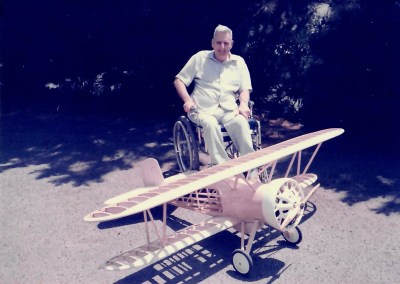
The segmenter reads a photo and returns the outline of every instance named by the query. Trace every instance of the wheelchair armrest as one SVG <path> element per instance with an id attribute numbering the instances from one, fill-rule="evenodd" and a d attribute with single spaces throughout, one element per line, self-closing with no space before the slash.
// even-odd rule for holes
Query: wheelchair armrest
<path id="1" fill-rule="evenodd" d="M 248 104 L 250 111 L 250 116 L 248 117 L 252 118 L 253 116 L 253 107 L 255 103 L 253 102 L 255 101 L 249 100 Z M 236 101 L 237 105 L 241 104 L 240 103 L 238 97 Z"/>

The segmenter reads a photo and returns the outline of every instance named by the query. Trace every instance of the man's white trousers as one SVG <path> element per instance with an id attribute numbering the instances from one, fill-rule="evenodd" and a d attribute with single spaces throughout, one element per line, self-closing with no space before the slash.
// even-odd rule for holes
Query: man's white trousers
<path id="1" fill-rule="evenodd" d="M 240 155 L 244 155 L 254 151 L 252 143 L 249 125 L 245 118 L 241 114 L 236 115 L 237 111 L 229 111 L 218 108 L 212 115 L 200 112 L 198 113 L 190 113 L 188 116 L 191 121 L 198 123 L 203 127 L 205 143 L 209 154 L 210 155 L 212 164 L 219 164 L 229 160 L 229 158 L 225 150 L 220 124 L 223 124 L 228 134 L 231 138 L 235 146 L 239 151 Z"/>

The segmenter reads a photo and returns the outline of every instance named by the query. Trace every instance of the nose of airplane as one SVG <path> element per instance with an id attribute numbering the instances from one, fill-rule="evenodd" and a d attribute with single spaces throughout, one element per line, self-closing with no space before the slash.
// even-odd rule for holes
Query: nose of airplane
<path id="1" fill-rule="evenodd" d="M 281 225 L 292 210 L 295 210 L 304 198 L 304 193 L 302 187 L 298 183 L 298 182 L 290 178 L 280 178 L 282 179 L 277 179 L 263 186 L 262 191 L 262 211 L 265 222 L 269 225 L 280 231 L 280 227 Z M 303 215 L 304 209 L 302 207 L 293 219 L 285 229 L 288 230 L 297 226 Z"/>

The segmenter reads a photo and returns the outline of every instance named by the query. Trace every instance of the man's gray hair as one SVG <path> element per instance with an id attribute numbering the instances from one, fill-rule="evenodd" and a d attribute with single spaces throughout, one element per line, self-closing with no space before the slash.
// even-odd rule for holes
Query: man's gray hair
<path id="1" fill-rule="evenodd" d="M 233 34 L 231 29 L 226 26 L 220 25 L 218 25 L 215 30 L 214 32 L 214 36 L 213 39 L 215 39 L 216 33 L 219 32 L 226 32 L 230 33 L 231 37 L 232 40 L 233 38 Z"/>

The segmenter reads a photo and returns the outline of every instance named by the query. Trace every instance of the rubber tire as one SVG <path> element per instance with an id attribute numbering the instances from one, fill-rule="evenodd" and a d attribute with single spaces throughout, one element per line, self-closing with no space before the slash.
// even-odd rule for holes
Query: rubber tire
<path id="1" fill-rule="evenodd" d="M 294 236 L 294 239 L 290 239 L 290 240 L 285 237 L 284 233 L 282 233 L 283 238 L 288 242 L 293 245 L 295 245 L 299 244 L 302 240 L 303 239 L 302 232 L 298 226 L 296 227 L 295 228 L 297 233 L 295 234 L 298 236 Z"/>
<path id="2" fill-rule="evenodd" d="M 236 271 L 240 274 L 244 276 L 248 276 L 252 273 L 253 269 L 253 261 L 250 255 L 245 251 L 241 249 L 236 249 L 236 250 L 232 252 L 232 262 L 231 260 L 232 265 Z"/>
<path id="3" fill-rule="evenodd" d="M 185 172 L 193 170 L 199 170 L 199 162 L 198 143 L 197 138 L 190 124 L 189 120 L 185 116 L 181 116 L 175 124 L 173 131 L 174 146 L 177 162 L 179 167 L 182 172 Z M 185 165 L 182 155 L 181 151 L 178 151 L 178 140 L 177 142 L 178 137 L 179 125 L 182 125 L 185 133 L 186 132 L 185 138 L 187 147 L 192 153 L 192 157 L 189 156 L 189 161 L 191 158 L 190 165 Z"/>

